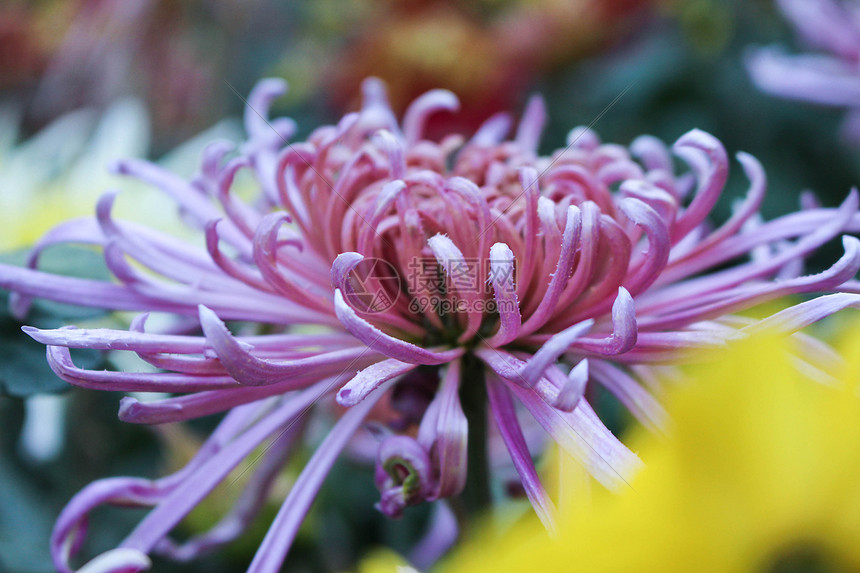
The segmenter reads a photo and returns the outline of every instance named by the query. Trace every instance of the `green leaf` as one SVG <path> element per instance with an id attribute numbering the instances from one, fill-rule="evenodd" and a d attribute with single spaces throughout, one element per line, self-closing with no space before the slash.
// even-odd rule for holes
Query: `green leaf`
<path id="1" fill-rule="evenodd" d="M 43 328 L 55 328 L 77 321 L 99 317 L 108 313 L 105 309 L 82 308 L 50 301 L 36 300 L 26 320 L 21 322 L 10 315 L 8 309 L 8 293 L 0 293 L 0 393 L 16 397 L 25 397 L 37 393 L 54 393 L 67 389 L 68 385 L 57 377 L 47 364 L 44 345 L 36 342 L 21 331 L 21 325 L 28 324 Z M 68 246 L 59 246 L 48 248 L 40 259 L 39 269 L 56 274 L 101 280 L 109 280 L 110 276 L 99 253 L 89 248 Z M 76 364 L 84 368 L 96 368 L 104 361 L 100 352 L 92 350 L 75 350 L 72 354 Z M 26 258 L 26 252 L 0 255 L 0 260 L 10 264 L 24 265 Z"/>
<path id="2" fill-rule="evenodd" d="M 0 374 L 0 393 L 16 397 L 25 397 L 38 393 L 53 393 L 66 390 L 69 385 L 56 376 L 47 363 L 45 346 L 33 340 L 19 329 L 21 325 L 5 312 L 0 318 Z M 103 362 L 102 354 L 95 350 L 84 349 L 72 351 L 73 359 L 78 366 L 89 369 L 96 368 Z M 58 321 L 40 322 L 40 326 L 45 327 L 61 326 Z"/>
<path id="3" fill-rule="evenodd" d="M 8 571 L 17 571 L 21 573 L 47 573 L 54 570 L 51 561 L 47 546 L 54 518 L 52 509 L 38 489 L 18 472 L 12 471 L 11 463 L 0 465 L 0 503 L 4 509 L 0 518 L 0 553 L 4 561 L 0 565 L 0 572 Z"/>
<path id="4" fill-rule="evenodd" d="M 41 253 L 38 266 L 39 270 L 57 275 L 105 281 L 111 281 L 111 274 L 105 264 L 101 253 L 89 247 L 68 245 L 59 245 L 48 248 Z M 105 315 L 108 311 L 101 309 L 75 306 L 42 299 L 35 299 L 27 323 L 59 321 L 63 322 L 95 318 Z M 0 262 L 22 266 L 26 263 L 28 251 L 0 254 Z M 2 301 L 4 313 L 8 307 L 5 297 Z"/>

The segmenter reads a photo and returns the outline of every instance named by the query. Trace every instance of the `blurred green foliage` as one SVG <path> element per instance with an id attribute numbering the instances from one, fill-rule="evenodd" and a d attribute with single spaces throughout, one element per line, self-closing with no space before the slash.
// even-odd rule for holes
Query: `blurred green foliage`
<path id="1" fill-rule="evenodd" d="M 9 294 L 0 290 L 0 336 L 4 342 L 0 346 L 0 394 L 22 397 L 41 392 L 56 392 L 68 389 L 68 385 L 55 375 L 46 362 L 44 345 L 34 341 L 19 329 L 25 323 L 42 328 L 55 328 L 77 321 L 93 319 L 107 314 L 105 310 L 76 307 L 43 300 L 35 301 L 24 323 L 10 315 L 8 302 Z M 39 269 L 64 275 L 103 280 L 109 280 L 110 275 L 100 254 L 90 249 L 63 246 L 48 248 L 40 258 Z M 98 367 L 102 362 L 101 354 L 91 350 L 75 350 L 72 357 L 80 367 L 90 369 Z M 0 262 L 21 265 L 26 261 L 26 253 L 0 255 Z"/>

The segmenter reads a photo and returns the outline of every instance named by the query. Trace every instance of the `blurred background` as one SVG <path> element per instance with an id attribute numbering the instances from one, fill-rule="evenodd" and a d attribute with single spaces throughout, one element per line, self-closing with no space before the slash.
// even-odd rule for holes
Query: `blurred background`
<path id="1" fill-rule="evenodd" d="M 204 143 L 216 137 L 241 140 L 242 99 L 260 77 L 279 76 L 289 80 L 290 94 L 276 103 L 274 114 L 294 117 L 301 136 L 357 107 L 360 81 L 371 74 L 386 80 L 396 111 L 429 88 L 449 88 L 461 98 L 461 113 L 434 118 L 431 133 L 469 132 L 497 110 L 520 111 L 529 95 L 540 92 L 547 100 L 550 122 L 542 143 L 546 151 L 562 146 L 571 127 L 591 124 L 604 140 L 625 144 L 645 132 L 670 142 L 695 126 L 718 136 L 731 155 L 742 150 L 754 154 L 766 167 L 770 184 L 763 214 L 767 218 L 796 209 L 801 191 L 813 190 L 825 205 L 837 205 L 860 177 L 860 150 L 839 137 L 843 111 L 774 98 L 756 90 L 743 66 L 744 54 L 753 47 L 776 43 L 799 49 L 793 34 L 770 0 L 430 0 L 277 2 L 270 0 L 3 0 L 0 4 L 0 251 L 5 261 L 23 261 L 27 245 L 61 219 L 91 213 L 95 199 L 106 189 L 128 185 L 108 174 L 105 166 L 118 157 L 148 157 L 190 176 Z M 115 418 L 120 395 L 67 389 L 44 364 L 44 348 L 20 334 L 20 323 L 8 315 L 5 292 L 0 301 L 0 545 L 0 571 L 52 572 L 46 544 L 54 520 L 70 497 L 92 479 L 113 475 L 159 476 L 186 461 L 207 429 L 205 421 L 196 426 L 145 428 L 121 424 Z M 400 522 L 390 522 L 370 509 L 378 497 L 370 471 L 346 460 L 341 461 L 329 478 L 289 558 L 289 571 L 343 571 L 375 545 L 385 544 L 405 552 L 418 539 L 429 517 L 429 508 L 415 508 Z M 253 553 L 277 507 L 276 498 L 256 530 L 214 557 L 189 565 L 156 564 L 159 571 L 239 571 Z M 140 515 L 106 509 L 95 512 L 90 541 L 95 548 L 113 547 Z M 105 273 L 96 253 L 76 252 L 50 256 L 43 266 L 86 277 Z M 91 312 L 40 303 L 26 322 L 44 327 L 99 318 Z M 225 491 L 211 498 L 182 526 L 189 535 L 217 518 L 237 491 Z M 728 191 L 716 211 L 723 219 L 747 185 L 735 162 Z M 629 423 L 606 397 L 600 413 L 621 433 Z M 77 355 L 76 360 L 87 367 L 110 366 L 105 356 Z M 160 204 L 144 199 L 135 208 L 144 214 L 159 212 Z M 821 253 L 821 267 L 838 257 L 836 248 Z M 289 487 L 289 470 L 279 494 Z"/>

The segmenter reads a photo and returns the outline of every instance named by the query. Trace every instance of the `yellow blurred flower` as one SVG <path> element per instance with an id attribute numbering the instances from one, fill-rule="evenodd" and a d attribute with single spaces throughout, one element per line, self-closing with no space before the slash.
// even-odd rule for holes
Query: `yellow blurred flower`
<path id="1" fill-rule="evenodd" d="M 70 218 L 93 214 L 98 197 L 111 188 L 125 191 L 117 203 L 117 217 L 153 223 L 161 230 L 180 229 L 177 217 L 166 216 L 163 196 L 147 190 L 145 186 L 128 179 L 111 174 L 108 167 L 114 160 L 146 157 L 149 150 L 150 121 L 147 111 L 137 99 L 123 99 L 112 104 L 100 115 L 91 110 L 79 110 L 62 116 L 25 141 L 17 142 L 18 118 L 13 109 L 0 109 L 0 252 L 22 248 L 31 244 L 53 226 Z M 178 173 L 190 175 L 205 144 L 218 137 L 236 141 L 239 137 L 238 127 L 227 120 L 183 144 L 161 159 L 159 163 Z"/>
<path id="2" fill-rule="evenodd" d="M 667 397 L 674 424 L 667 438 L 642 433 L 633 439 L 646 466 L 626 492 L 616 496 L 596 489 L 589 504 L 567 513 L 558 540 L 551 540 L 534 518 L 500 535 L 485 535 L 469 544 L 440 568 L 444 572 L 567 571 L 602 572 L 678 571 L 715 572 L 860 571 L 860 397 L 857 392 L 860 373 L 860 336 L 852 335 L 845 345 L 846 364 L 833 366 L 842 382 L 837 388 L 809 380 L 792 365 L 790 341 L 762 338 L 738 343 L 705 366 L 691 372 L 691 378 Z"/>
<path id="3" fill-rule="evenodd" d="M 32 243 L 53 225 L 68 218 L 92 213 L 96 197 L 117 179 L 108 176 L 105 162 L 118 159 L 123 156 L 141 157 L 146 153 L 149 144 L 148 121 L 144 110 L 137 101 L 127 100 L 111 106 L 100 119 L 92 111 L 80 110 L 60 117 L 28 140 L 15 144 L 18 118 L 10 108 L 0 115 L 0 130 L 5 136 L 0 145 L 0 232 L 0 251 L 24 247 Z"/>

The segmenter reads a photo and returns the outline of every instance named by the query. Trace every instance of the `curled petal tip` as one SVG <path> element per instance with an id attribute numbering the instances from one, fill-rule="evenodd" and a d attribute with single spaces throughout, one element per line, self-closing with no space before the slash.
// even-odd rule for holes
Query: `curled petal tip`
<path id="1" fill-rule="evenodd" d="M 116 160 L 108 164 L 108 172 L 118 175 L 126 175 L 130 172 L 128 161 L 120 159 L 121 160 Z"/>
<path id="2" fill-rule="evenodd" d="M 396 181 L 406 176 L 406 163 L 403 145 L 399 139 L 390 131 L 386 129 L 380 129 L 373 135 L 373 139 L 377 144 L 388 156 L 392 176 Z"/>
<path id="3" fill-rule="evenodd" d="M 751 161 L 759 162 L 752 154 L 744 151 L 739 151 L 735 153 L 735 157 L 739 162 L 743 163 Z"/>
<path id="4" fill-rule="evenodd" d="M 860 239 L 854 236 L 850 235 L 842 235 L 842 241 L 843 247 L 847 255 L 852 257 L 856 257 L 860 252 Z"/>
<path id="5" fill-rule="evenodd" d="M 148 556 L 139 550 L 125 547 L 119 547 L 102 554 L 90 561 L 79 569 L 77 573 L 137 573 L 151 568 L 152 564 Z"/>
<path id="6" fill-rule="evenodd" d="M 860 193 L 856 187 L 852 187 L 846 199 L 846 202 L 851 201 L 851 204 L 854 210 L 857 210 L 860 199 Z"/>
<path id="7" fill-rule="evenodd" d="M 332 264 L 331 271 L 331 279 L 333 288 L 344 290 L 347 286 L 349 272 L 360 262 L 366 257 L 356 252 L 345 252 L 339 254 Z"/>
<path id="8" fill-rule="evenodd" d="M 118 418 L 122 421 L 128 421 L 135 417 L 138 411 L 140 403 L 138 399 L 131 397 L 123 397 L 120 401 L 118 413 Z"/>
<path id="9" fill-rule="evenodd" d="M 492 285 L 500 319 L 499 329 L 487 343 L 491 346 L 502 346 L 512 341 L 518 336 L 522 323 L 522 318 L 514 278 L 514 254 L 508 245 L 504 243 L 495 243 L 490 249 L 490 275 L 487 280 Z"/>
<path id="10" fill-rule="evenodd" d="M 217 321 L 217 323 L 222 324 L 216 313 L 203 304 L 198 304 L 198 313 L 201 323 L 205 322 L 212 323 L 213 321 Z"/>
<path id="11" fill-rule="evenodd" d="M 448 179 L 447 183 L 448 187 L 471 198 L 472 199 L 480 201 L 482 198 L 480 189 L 476 183 L 464 177 L 459 176 L 455 176 Z"/>
<path id="12" fill-rule="evenodd" d="M 519 169 L 519 177 L 521 185 L 526 192 L 534 191 L 539 181 L 539 173 L 533 166 L 524 166 Z"/>
<path id="13" fill-rule="evenodd" d="M 342 406 L 348 407 L 348 406 L 352 405 L 349 400 L 350 395 L 352 394 L 352 390 L 348 388 L 343 388 L 338 391 L 336 397 L 336 401 Z"/>
<path id="14" fill-rule="evenodd" d="M 134 317 L 131 322 L 130 326 L 130 330 L 141 332 L 145 332 L 145 327 L 148 320 L 150 316 L 150 312 L 142 312 Z"/>
<path id="15" fill-rule="evenodd" d="M 413 102 L 405 112 L 402 124 L 405 138 L 410 143 L 414 143 L 420 140 L 423 134 L 425 124 L 430 115 L 439 111 L 444 110 L 455 112 L 459 110 L 460 106 L 459 100 L 455 94 L 447 90 L 437 89 L 425 93 Z"/>
<path id="16" fill-rule="evenodd" d="M 495 261 L 512 262 L 514 258 L 513 252 L 506 243 L 499 242 L 492 244 L 490 252 L 490 259 L 491 263 Z"/>
<path id="17" fill-rule="evenodd" d="M 625 353 L 633 348 L 636 344 L 638 336 L 638 329 L 635 311 L 635 303 L 633 298 L 626 288 L 619 286 L 617 298 L 613 304 L 612 312 L 613 330 L 612 338 L 614 343 L 612 350 L 617 354 Z"/>
<path id="18" fill-rule="evenodd" d="M 38 340 L 37 336 L 40 331 L 38 328 L 26 325 L 21 327 L 22 331 L 32 338 Z"/>
<path id="19" fill-rule="evenodd" d="M 406 183 L 401 180 L 388 181 L 380 193 L 378 201 L 379 204 L 388 204 L 406 187 Z"/>
<path id="20" fill-rule="evenodd" d="M 258 81 L 251 93 L 262 92 L 274 97 L 279 97 L 287 93 L 289 88 L 289 84 L 285 79 L 277 77 L 269 77 Z"/>
<path id="21" fill-rule="evenodd" d="M 335 312 L 337 317 L 350 333 L 369 347 L 391 358 L 414 364 L 434 365 L 450 362 L 463 354 L 464 350 L 460 347 L 439 351 L 427 349 L 388 335 L 381 331 L 365 320 L 359 317 L 353 308 L 348 305 L 341 290 L 337 287 L 334 294 Z"/>
<path id="22" fill-rule="evenodd" d="M 384 92 L 387 88 L 386 84 L 381 78 L 374 76 L 369 76 L 363 80 L 361 86 L 362 90 L 366 95 L 368 91 L 369 92 L 377 92 L 381 91 Z"/>
<path id="23" fill-rule="evenodd" d="M 559 392 L 554 406 L 558 409 L 567 412 L 572 412 L 575 408 L 584 394 L 586 385 L 589 377 L 588 363 L 588 359 L 582 359 L 569 373 L 566 382 Z"/>
<path id="24" fill-rule="evenodd" d="M 544 99 L 539 95 L 534 95 L 529 98 L 515 137 L 515 141 L 525 150 L 532 153 L 536 153 L 538 148 L 541 134 L 547 118 L 546 105 Z"/>
<path id="25" fill-rule="evenodd" d="M 118 189 L 109 189 L 101 194 L 98 200 L 99 203 L 104 202 L 109 204 L 113 202 L 120 192 Z"/>
<path id="26" fill-rule="evenodd" d="M 236 149 L 236 143 L 224 138 L 214 140 L 206 145 L 203 152 L 205 156 L 222 156 Z"/>
<path id="27" fill-rule="evenodd" d="M 217 177 L 219 170 L 219 166 L 224 157 L 229 153 L 234 150 L 236 146 L 233 142 L 223 139 L 219 139 L 208 144 L 204 149 L 202 162 L 201 173 L 205 176 L 213 179 Z"/>
<path id="28" fill-rule="evenodd" d="M 337 392 L 336 401 L 344 407 L 351 407 L 362 401 L 374 390 L 389 380 L 413 370 L 417 366 L 396 360 L 385 360 L 374 364 L 360 371 Z"/>
<path id="29" fill-rule="evenodd" d="M 741 165 L 747 178 L 754 183 L 760 182 L 759 185 L 763 186 L 766 182 L 766 174 L 764 169 L 760 162 L 751 154 L 742 151 L 735 154 L 735 157 Z"/>
<path id="30" fill-rule="evenodd" d="M 426 450 L 412 437 L 400 435 L 386 437 L 380 444 L 377 453 L 377 485 L 382 491 L 381 510 L 388 515 L 402 513 L 403 506 L 413 505 L 425 499 L 430 495 L 432 488 L 431 460 Z"/>
<path id="31" fill-rule="evenodd" d="M 673 149 L 677 149 L 687 147 L 692 147 L 705 150 L 719 149 L 723 149 L 722 143 L 716 137 L 709 133 L 698 128 L 694 128 L 682 135 L 673 145 Z"/>
<path id="32" fill-rule="evenodd" d="M 568 328 L 551 337 L 520 370 L 519 375 L 528 386 L 534 386 L 540 379 L 548 367 L 557 360 L 559 356 L 568 350 L 572 344 L 587 333 L 593 326 L 595 322 L 593 319 L 587 319 Z"/>
<path id="33" fill-rule="evenodd" d="M 509 131 L 512 124 L 512 119 L 507 113 L 497 113 L 486 120 L 476 132 L 469 145 L 484 146 L 489 146 L 497 144 L 502 141 Z"/>

